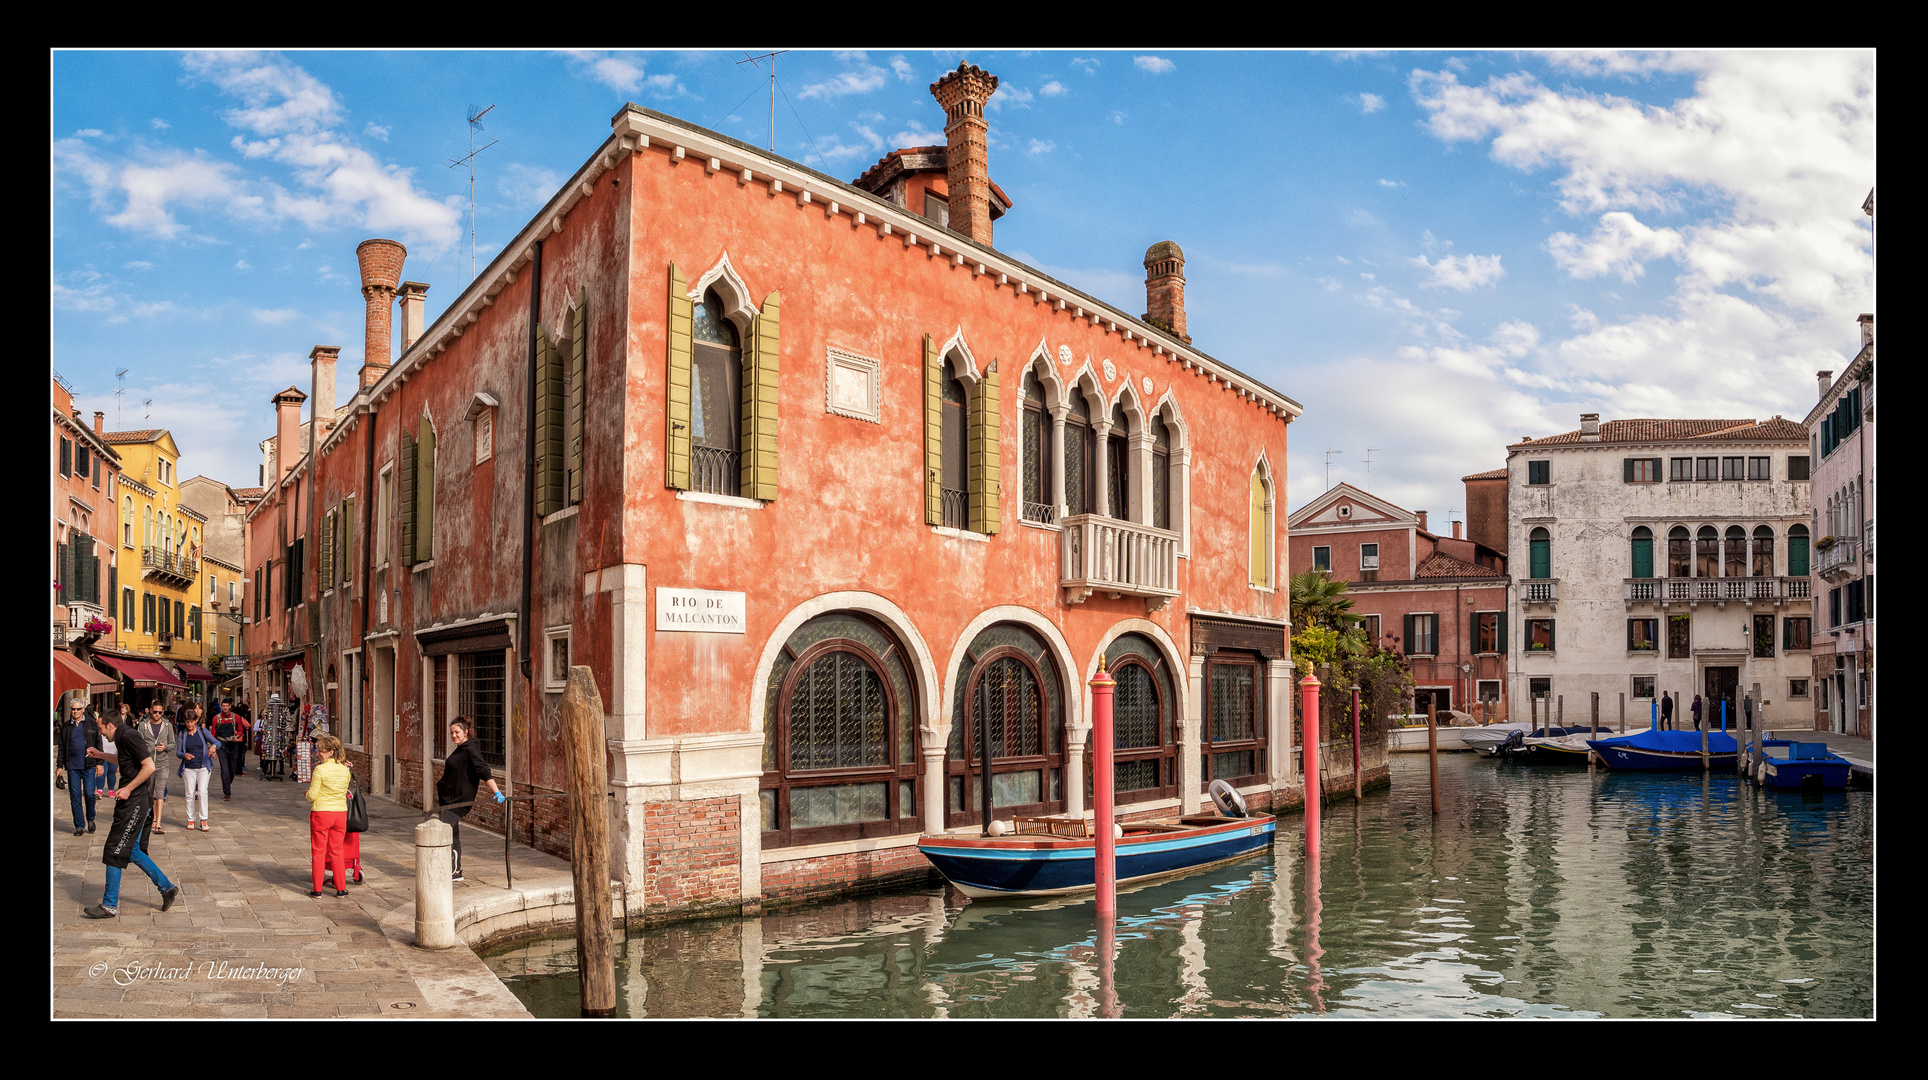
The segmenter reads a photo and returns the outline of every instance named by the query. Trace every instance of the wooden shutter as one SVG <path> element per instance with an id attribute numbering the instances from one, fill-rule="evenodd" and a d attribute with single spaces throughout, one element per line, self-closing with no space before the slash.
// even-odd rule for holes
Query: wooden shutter
<path id="1" fill-rule="evenodd" d="M 415 490 L 416 512 L 416 562 L 427 562 L 434 558 L 433 537 L 436 435 L 430 418 L 424 415 L 419 422 L 420 434 L 416 444 L 416 479 Z"/>
<path id="2" fill-rule="evenodd" d="M 341 551 L 341 565 L 340 580 L 344 585 L 353 580 L 354 572 L 354 539 L 356 534 L 354 524 L 354 496 L 349 496 L 343 501 L 339 516 L 341 535 L 339 546 Z"/>
<path id="3" fill-rule="evenodd" d="M 1623 459 L 1623 482 L 1634 482 L 1635 459 Z"/>
<path id="4" fill-rule="evenodd" d="M 334 542 L 335 514 L 331 511 L 323 515 L 321 526 L 320 590 L 325 592 L 333 587 L 334 575 Z"/>
<path id="5" fill-rule="evenodd" d="M 567 425 L 567 458 L 565 466 L 565 497 L 567 505 L 576 505 L 582 501 L 583 436 L 584 432 L 586 397 L 586 345 L 588 322 L 586 316 L 587 293 L 586 286 L 581 289 L 580 299 L 572 318 L 570 354 L 568 360 Z"/>
<path id="6" fill-rule="evenodd" d="M 109 619 L 118 618 L 118 604 L 119 594 L 118 587 L 117 566 L 109 566 L 109 577 L 107 607 Z"/>
<path id="7" fill-rule="evenodd" d="M 994 360 L 986 369 L 973 396 L 969 437 L 969 529 L 978 533 L 995 534 L 1000 526 L 1001 464 L 1000 437 L 1001 401 L 997 364 Z"/>
<path id="8" fill-rule="evenodd" d="M 1414 655 L 1414 644 L 1415 616 L 1409 612 L 1403 618 L 1402 651 L 1409 656 Z"/>
<path id="9" fill-rule="evenodd" d="M 669 269 L 667 325 L 666 394 L 666 486 L 687 491 L 691 486 L 691 422 L 693 343 L 693 305 L 687 294 L 687 284 L 678 267 L 672 262 Z"/>
<path id="10" fill-rule="evenodd" d="M 1497 625 L 1497 651 L 1503 655 L 1507 652 L 1506 642 L 1507 634 L 1508 616 L 1504 611 L 1496 615 Z"/>
<path id="11" fill-rule="evenodd" d="M 417 453 L 415 444 L 405 432 L 401 435 L 400 464 L 399 471 L 401 475 L 400 491 L 399 556 L 403 566 L 412 566 L 417 561 L 415 540 L 416 494 L 417 483 L 416 472 Z"/>
<path id="12" fill-rule="evenodd" d="M 942 487 L 943 467 L 944 368 L 933 339 L 928 333 L 925 337 L 924 384 L 925 426 L 925 466 L 924 489 L 926 508 L 926 523 L 934 525 L 943 525 Z"/>
<path id="13" fill-rule="evenodd" d="M 72 444 L 66 437 L 61 437 L 59 449 L 59 472 L 62 477 L 70 476 L 72 469 Z"/>
<path id="14" fill-rule="evenodd" d="M 1634 578 L 1653 578 L 1653 547 L 1654 541 L 1650 538 L 1636 538 L 1632 541 L 1633 573 Z"/>
<path id="15" fill-rule="evenodd" d="M 559 355 L 541 326 L 535 327 L 536 382 L 536 509 L 539 516 L 546 516 L 562 509 L 564 505 L 564 429 L 565 393 L 564 369 Z"/>
<path id="16" fill-rule="evenodd" d="M 58 602 L 63 605 L 68 604 L 73 597 L 72 578 L 72 570 L 70 552 L 71 548 L 68 544 L 56 542 L 56 573 L 59 585 Z"/>
<path id="17" fill-rule="evenodd" d="M 773 293 L 765 300 L 760 314 L 753 319 L 741 384 L 741 455 L 739 461 L 739 488 L 742 496 L 772 502 L 777 496 L 780 323 L 781 293 Z"/>

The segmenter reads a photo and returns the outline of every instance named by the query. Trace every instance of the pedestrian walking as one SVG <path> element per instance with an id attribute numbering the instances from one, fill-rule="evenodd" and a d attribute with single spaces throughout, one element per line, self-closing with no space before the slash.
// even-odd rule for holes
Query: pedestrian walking
<path id="1" fill-rule="evenodd" d="M 65 714 L 57 720 L 54 736 L 57 759 L 57 774 L 65 772 L 73 812 L 74 836 L 95 832 L 96 791 L 102 766 L 91 761 L 88 750 L 99 745 L 102 737 L 98 723 L 89 715 L 86 701 L 77 692 L 70 697 Z"/>
<path id="2" fill-rule="evenodd" d="M 242 719 L 234 713 L 230 702 L 224 701 L 220 714 L 213 718 L 213 733 L 220 747 L 220 764 L 223 801 L 230 801 L 232 783 L 238 768 L 236 750 L 243 747 L 244 729 Z"/>
<path id="3" fill-rule="evenodd" d="M 1701 696 L 1697 694 L 1693 699 L 1690 708 L 1695 730 L 1701 730 L 1703 707 Z"/>
<path id="4" fill-rule="evenodd" d="M 95 787 L 97 791 L 117 787 L 118 770 L 114 761 L 108 760 L 101 771 L 96 774 Z M 117 705 L 118 725 L 124 727 L 133 725 L 139 718 L 125 701 Z M 113 749 L 107 738 L 103 738 L 99 747 L 102 751 L 109 751 Z"/>
<path id="5" fill-rule="evenodd" d="M 1674 730 L 1674 698 L 1668 694 L 1663 694 L 1660 705 L 1661 730 Z"/>
<path id="6" fill-rule="evenodd" d="M 307 797 L 310 803 L 312 897 L 322 896 L 324 865 L 333 871 L 337 897 L 345 897 L 348 882 L 344 854 L 350 770 L 339 760 L 343 745 L 334 735 L 322 734 L 315 739 L 315 750 L 322 760 L 314 769 Z"/>
<path id="7" fill-rule="evenodd" d="M 179 734 L 177 774 L 184 780 L 188 830 L 208 831 L 208 786 L 220 744 L 207 729 L 201 726 L 199 709 L 189 712 L 186 730 Z"/>
<path id="8" fill-rule="evenodd" d="M 111 757 L 129 773 L 129 780 L 119 789 L 103 790 L 102 796 L 116 800 L 114 816 L 103 850 L 103 863 L 107 866 L 105 890 L 101 904 L 83 909 L 83 916 L 92 919 L 107 919 L 117 917 L 122 873 L 130 862 L 140 868 L 160 891 L 163 913 L 179 899 L 181 889 L 170 881 L 146 853 L 147 834 L 152 817 L 150 782 L 155 770 L 152 753 L 134 726 L 105 721 L 99 725 L 103 734 L 114 741 Z M 111 754 L 96 750 L 89 755 L 106 760 Z"/>
<path id="9" fill-rule="evenodd" d="M 149 782 L 152 787 L 153 815 L 153 831 L 155 835 L 164 835 L 164 805 L 169 786 L 168 781 L 174 762 L 176 730 L 169 721 L 162 707 L 157 704 L 152 707 L 148 716 L 137 725 L 137 729 L 151 750 L 155 764 L 154 775 Z"/>
<path id="10" fill-rule="evenodd" d="M 453 881 L 464 881 L 461 860 L 460 823 L 472 807 L 463 804 L 474 802 L 480 783 L 487 783 L 497 803 L 506 801 L 479 750 L 471 741 L 472 723 L 466 716 L 457 716 L 450 726 L 449 734 L 454 746 L 445 759 L 443 771 L 437 785 L 438 806 L 458 806 L 441 812 L 441 819 L 450 825 L 453 833 L 452 842 Z"/>

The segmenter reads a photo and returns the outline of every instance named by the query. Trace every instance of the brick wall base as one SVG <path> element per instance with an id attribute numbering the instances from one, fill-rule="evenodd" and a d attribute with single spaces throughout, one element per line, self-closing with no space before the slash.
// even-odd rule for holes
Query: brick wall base
<path id="1" fill-rule="evenodd" d="M 642 916 L 648 924 L 737 913 L 743 911 L 742 836 L 741 799 L 733 795 L 708 799 L 644 803 L 643 841 L 645 856 Z"/>
<path id="2" fill-rule="evenodd" d="M 908 885 L 939 882 L 943 879 L 915 846 L 762 864 L 762 876 L 765 909 L 780 908 L 804 901 L 832 896 L 848 896 Z"/>

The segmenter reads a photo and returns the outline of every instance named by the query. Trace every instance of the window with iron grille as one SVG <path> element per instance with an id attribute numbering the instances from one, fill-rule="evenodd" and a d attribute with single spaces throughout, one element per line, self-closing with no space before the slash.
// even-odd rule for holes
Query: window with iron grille
<path id="1" fill-rule="evenodd" d="M 953 723 L 947 763 L 946 821 L 950 827 L 974 825 L 982 820 L 985 747 L 990 749 L 991 805 L 995 817 L 1057 813 L 1064 809 L 1064 730 L 1061 675 L 1042 638 L 1029 628 L 1013 624 L 996 624 L 979 633 L 960 660 L 953 709 L 958 721 Z"/>
<path id="2" fill-rule="evenodd" d="M 759 793 L 763 844 L 769 847 L 918 832 L 923 822 L 917 797 L 916 708 L 905 651 L 895 638 L 867 616 L 838 611 L 810 620 L 792 634 L 773 666 L 767 686 L 763 770 Z"/>
<path id="3" fill-rule="evenodd" d="M 943 363 L 944 387 L 942 406 L 942 474 L 943 524 L 948 528 L 969 529 L 968 456 L 968 399 L 962 381 L 957 378 L 952 363 L 948 359 Z"/>
<path id="4" fill-rule="evenodd" d="M 1089 420 L 1089 413 L 1082 392 L 1074 390 L 1071 395 L 1072 405 L 1067 415 L 1064 432 L 1065 492 L 1069 515 L 1074 516 L 1089 513 L 1092 501 L 1089 487 L 1092 471 L 1088 466 L 1092 436 Z"/>
<path id="5" fill-rule="evenodd" d="M 1690 615 L 1678 614 L 1668 616 L 1668 624 L 1667 659 L 1691 659 L 1690 628 Z"/>
<path id="6" fill-rule="evenodd" d="M 456 692 L 458 712 L 472 720 L 474 737 L 485 763 L 503 767 L 506 762 L 506 695 L 504 651 L 457 654 Z"/>
<path id="7" fill-rule="evenodd" d="M 1023 467 L 1022 486 L 1023 516 L 1026 520 L 1049 523 L 1055 520 L 1056 509 L 1053 499 L 1052 455 L 1050 451 L 1052 420 L 1044 405 L 1042 388 L 1034 374 L 1027 373 L 1024 382 L 1024 404 L 1021 416 Z"/>
<path id="8" fill-rule="evenodd" d="M 715 494 L 736 495 L 740 493 L 742 348 L 737 328 L 724 312 L 723 301 L 713 289 L 694 307 L 691 406 L 691 489 Z"/>
<path id="9" fill-rule="evenodd" d="M 1114 406 L 1110 419 L 1111 427 L 1106 439 L 1107 469 L 1107 485 L 1106 514 L 1117 520 L 1129 520 L 1130 460 L 1128 436 L 1129 424 L 1121 406 Z"/>
<path id="10" fill-rule="evenodd" d="M 1153 642 L 1142 634 L 1122 634 L 1106 649 L 1107 665 L 1117 685 L 1114 694 L 1114 790 L 1119 804 L 1175 796 L 1177 791 L 1176 697 L 1167 663 Z"/>
<path id="11" fill-rule="evenodd" d="M 435 758 L 446 759 L 450 745 L 447 730 L 452 717 L 449 711 L 448 686 L 449 655 L 440 655 L 432 658 L 432 725 L 434 729 Z"/>
<path id="12" fill-rule="evenodd" d="M 1201 787 L 1208 787 L 1213 780 L 1222 779 L 1235 786 L 1263 782 L 1267 772 L 1267 728 L 1264 687 L 1264 662 L 1260 656 L 1222 649 L 1207 659 L 1204 678 L 1206 698 L 1202 705 L 1201 738 Z"/>
<path id="13" fill-rule="evenodd" d="M 1650 700 L 1656 698 L 1656 676 L 1650 675 L 1634 675 L 1632 679 L 1632 697 L 1637 700 Z"/>
<path id="14" fill-rule="evenodd" d="M 1775 617 L 1770 614 L 1758 614 L 1753 617 L 1752 654 L 1754 658 L 1771 659 L 1776 657 L 1775 626 Z"/>
<path id="15" fill-rule="evenodd" d="M 1168 530 L 1172 528 L 1170 481 L 1171 434 L 1162 417 L 1154 415 L 1151 426 L 1153 438 L 1152 455 L 1152 526 Z"/>

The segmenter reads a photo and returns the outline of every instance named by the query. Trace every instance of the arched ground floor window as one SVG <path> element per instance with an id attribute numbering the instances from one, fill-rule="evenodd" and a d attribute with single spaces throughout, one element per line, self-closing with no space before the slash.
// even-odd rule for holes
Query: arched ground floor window
<path id="1" fill-rule="evenodd" d="M 959 827 L 982 821 L 986 748 L 989 752 L 992 813 L 997 817 L 1059 813 L 1065 809 L 1063 680 L 1042 637 L 1024 626 L 1001 622 L 978 633 L 959 662 L 946 776 L 947 827 Z"/>

